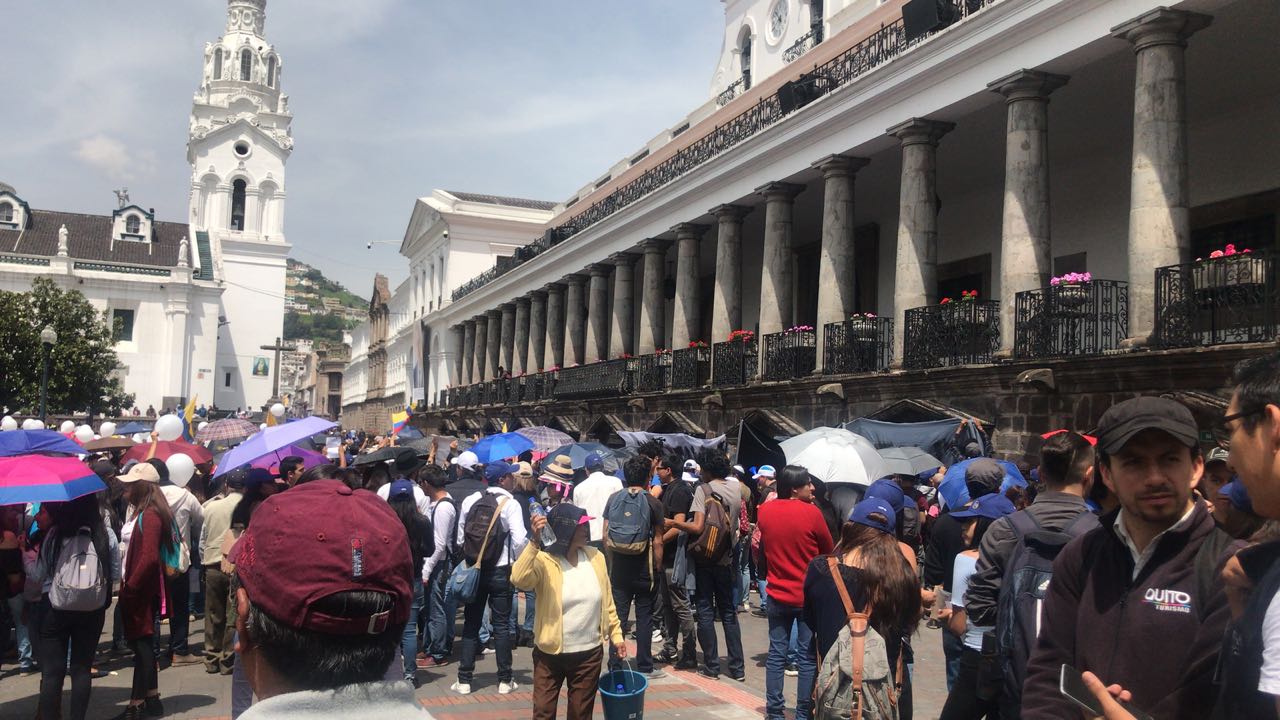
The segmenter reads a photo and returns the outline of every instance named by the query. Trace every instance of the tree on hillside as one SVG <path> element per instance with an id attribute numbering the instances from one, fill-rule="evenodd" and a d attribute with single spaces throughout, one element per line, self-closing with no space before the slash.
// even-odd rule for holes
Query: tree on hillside
<path id="1" fill-rule="evenodd" d="M 0 404 L 13 411 L 38 412 L 43 351 L 39 334 L 46 325 L 52 327 L 59 337 L 49 354 L 48 405 L 49 412 L 94 412 L 127 408 L 133 404 L 133 396 L 124 393 L 119 380 L 111 375 L 120 363 L 114 349 L 114 329 L 104 313 L 98 313 L 79 290 L 62 290 L 49 278 L 36 278 L 29 292 L 0 291 Z"/>

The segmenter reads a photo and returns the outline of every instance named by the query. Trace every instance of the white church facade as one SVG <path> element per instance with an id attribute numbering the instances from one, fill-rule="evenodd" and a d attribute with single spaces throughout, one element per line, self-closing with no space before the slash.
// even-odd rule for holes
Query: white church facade
<path id="1" fill-rule="evenodd" d="M 158 221 L 155 210 L 130 203 L 126 192 L 118 193 L 119 207 L 108 214 L 94 215 L 31 208 L 43 199 L 23 196 L 18 189 L 0 183 L 0 290 L 26 291 L 36 276 L 51 277 L 63 287 L 81 291 L 94 306 L 122 325 L 117 350 L 125 392 L 133 393 L 138 407 L 172 408 L 190 396 L 225 410 L 261 407 L 273 396 L 274 353 L 261 348 L 275 344 L 283 329 L 286 258 L 290 247 L 284 236 L 285 165 L 292 149 L 287 95 L 281 93 L 282 60 L 264 34 L 267 0 L 229 0 L 226 33 L 204 49 L 201 83 L 193 99 L 187 153 L 192 172 L 189 212 L 185 222 Z"/>

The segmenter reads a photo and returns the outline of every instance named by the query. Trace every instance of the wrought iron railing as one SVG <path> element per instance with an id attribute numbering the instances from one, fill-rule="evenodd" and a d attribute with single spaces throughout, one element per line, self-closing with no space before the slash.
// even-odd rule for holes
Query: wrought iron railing
<path id="1" fill-rule="evenodd" d="M 1084 284 L 1060 285 L 1017 293 L 1015 297 L 1015 324 L 1014 355 L 1021 358 L 1046 358 L 1083 355 L 1094 355 L 1119 348 L 1120 342 L 1128 336 L 1128 283 L 1105 280 L 1093 280 Z"/>
<path id="2" fill-rule="evenodd" d="M 710 378 L 711 352 L 709 347 L 691 347 L 672 351 L 672 363 L 670 379 L 670 385 L 672 389 L 689 389 L 700 388 L 706 385 Z"/>
<path id="3" fill-rule="evenodd" d="M 1275 340 L 1278 333 L 1280 295 L 1277 291 L 1277 257 L 1268 253 L 1243 253 L 1155 269 L 1155 343 L 1162 347 L 1183 347 L 1250 342 L 1266 342 Z"/>
<path id="4" fill-rule="evenodd" d="M 812 374 L 816 366 L 816 331 L 811 330 L 792 330 L 764 335 L 764 361 L 763 380 L 785 380 L 806 377 Z"/>
<path id="5" fill-rule="evenodd" d="M 539 400 L 550 400 L 554 398 L 554 393 L 558 383 L 559 371 L 549 371 L 542 374 L 542 381 L 539 390 Z"/>
<path id="6" fill-rule="evenodd" d="M 634 387 L 636 392 L 658 392 L 667 389 L 672 366 L 672 353 L 657 353 L 636 358 L 636 371 Z"/>
<path id="7" fill-rule="evenodd" d="M 810 31 L 796 40 L 784 53 L 783 59 L 785 63 L 790 63 L 799 58 L 815 46 L 823 41 L 823 25 L 817 24 L 812 27 Z"/>
<path id="8" fill-rule="evenodd" d="M 631 376 L 629 370 L 630 360 L 620 359 L 599 362 L 560 370 L 558 382 L 553 395 L 558 399 L 563 399 L 624 396 L 631 393 Z"/>
<path id="9" fill-rule="evenodd" d="M 716 101 L 718 107 L 722 107 L 730 102 L 738 95 L 746 91 L 744 87 L 745 83 L 745 78 L 740 78 L 727 86 L 725 90 L 718 95 Z"/>
<path id="10" fill-rule="evenodd" d="M 715 343 L 712 349 L 712 384 L 716 387 L 727 387 L 743 385 L 755 379 L 758 365 L 758 342 L 753 339 L 747 342 L 731 341 Z"/>
<path id="11" fill-rule="evenodd" d="M 999 303 L 995 301 L 960 301 L 906 310 L 903 356 L 904 368 L 919 369 L 971 364 L 990 363 L 999 345 Z"/>
<path id="12" fill-rule="evenodd" d="M 494 405 L 505 404 L 508 386 L 507 380 L 502 379 L 495 379 L 485 382 L 485 396 L 483 405 Z"/>
<path id="13" fill-rule="evenodd" d="M 823 372 L 827 374 L 844 374 L 883 371 L 889 368 L 893 359 L 893 322 L 892 318 L 858 317 L 849 320 L 827 324 L 824 328 L 824 361 Z"/>
<path id="14" fill-rule="evenodd" d="M 525 247 L 523 252 L 511 262 L 513 267 L 535 257 L 556 244 L 572 237 L 734 147 L 785 118 L 776 94 L 769 94 L 743 109 L 739 114 L 665 160 L 656 164 L 631 181 L 619 187 L 560 225 L 547 231 L 541 239 Z M 908 41 L 900 18 L 888 24 L 828 62 L 816 67 L 808 76 L 814 78 L 813 89 L 815 96 L 825 95 L 846 85 L 862 75 L 893 59 L 924 39 L 945 29 Z M 509 268 L 498 271 L 496 266 L 453 291 L 452 298 L 456 301 L 495 279 Z M 964 0 L 956 5 L 953 24 L 1001 0 Z"/>

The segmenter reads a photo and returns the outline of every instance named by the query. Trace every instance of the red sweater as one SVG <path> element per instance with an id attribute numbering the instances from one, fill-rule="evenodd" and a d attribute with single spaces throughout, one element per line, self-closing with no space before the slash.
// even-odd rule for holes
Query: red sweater
<path id="1" fill-rule="evenodd" d="M 795 499 L 777 499 L 761 505 L 758 511 L 758 526 L 760 530 L 762 550 L 767 564 L 768 595 L 771 599 L 796 608 L 804 606 L 803 584 L 809 563 L 817 556 L 832 553 L 833 541 L 821 512 L 813 504 Z"/>

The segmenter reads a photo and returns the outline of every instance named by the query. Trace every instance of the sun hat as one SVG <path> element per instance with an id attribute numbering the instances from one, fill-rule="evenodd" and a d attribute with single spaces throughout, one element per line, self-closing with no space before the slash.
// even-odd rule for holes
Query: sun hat
<path id="1" fill-rule="evenodd" d="M 532 466 L 529 462 L 521 461 L 516 463 L 518 469 L 515 474 L 520 477 L 527 478 L 533 478 L 533 473 Z"/>
<path id="2" fill-rule="evenodd" d="M 118 476 L 118 480 L 123 483 L 145 482 L 160 484 L 160 475 L 154 466 L 147 462 L 139 462 L 123 474 Z"/>
<path id="3" fill-rule="evenodd" d="M 556 536 L 557 540 L 554 545 L 543 549 L 562 557 L 567 555 L 569 545 L 579 526 L 587 523 L 594 518 L 587 514 L 585 510 L 570 503 L 561 503 L 550 509 L 547 520 L 549 526 Z"/>
<path id="4" fill-rule="evenodd" d="M 879 530 L 890 535 L 894 534 L 895 524 L 895 513 L 892 507 L 885 500 L 878 498 L 869 498 L 861 501 L 855 505 L 847 520 L 856 523 Z M 874 513 L 886 517 L 884 522 L 870 516 Z"/>
<path id="5" fill-rule="evenodd" d="M 572 469 L 570 456 L 562 454 L 554 457 L 551 463 L 543 465 L 544 476 L 551 475 L 556 477 L 564 481 L 571 481 L 575 471 Z"/>
<path id="6" fill-rule="evenodd" d="M 401 447 L 396 450 L 393 463 L 394 471 L 401 477 L 406 477 L 426 465 L 426 461 L 420 457 L 415 449 L 408 447 Z"/>

